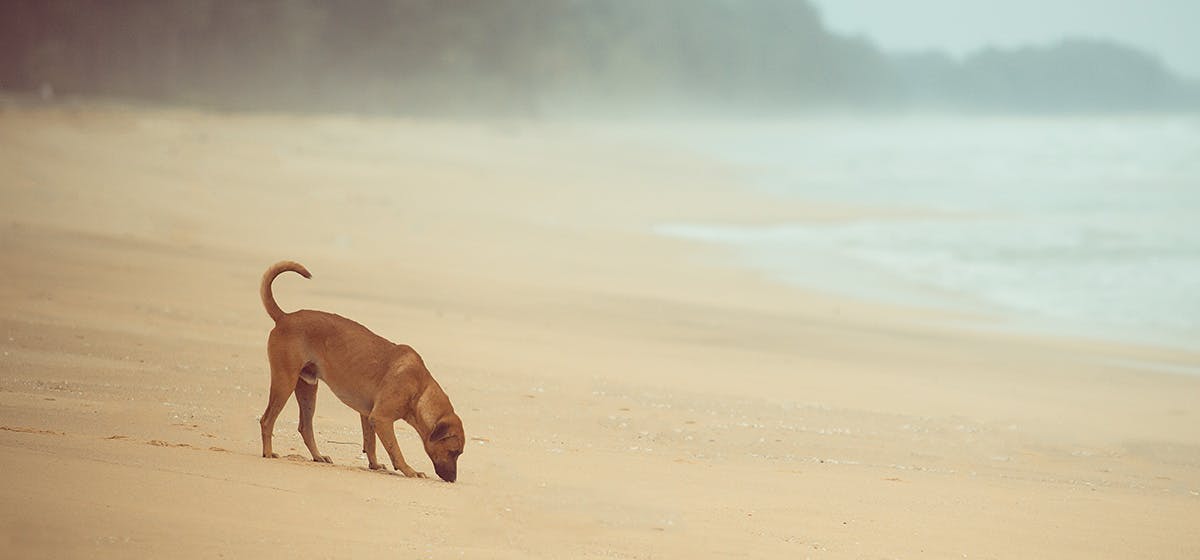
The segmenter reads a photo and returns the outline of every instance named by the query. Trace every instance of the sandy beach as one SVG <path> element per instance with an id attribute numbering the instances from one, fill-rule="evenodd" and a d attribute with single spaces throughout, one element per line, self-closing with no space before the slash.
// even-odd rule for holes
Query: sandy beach
<path id="1" fill-rule="evenodd" d="M 0 114 L 0 451 L 0 546 L 9 558 L 346 558 L 384 554 L 402 558 L 1200 558 L 1200 377 L 1166 371 L 1200 366 L 1200 355 L 1188 351 L 964 328 L 988 318 L 868 303 L 795 289 L 734 265 L 721 247 L 654 235 L 656 224 L 716 220 L 732 223 L 845 219 L 881 210 L 817 205 L 751 194 L 735 171 L 659 147 L 641 146 L 635 130 L 533 122 L 473 123 L 324 116 L 244 115 L 98 104 L 33 107 L 10 104 Z M 302 262 L 314 277 L 280 276 L 274 292 L 283 310 L 317 309 L 338 313 L 419 351 L 463 418 L 469 442 L 455 484 L 371 472 L 360 452 L 358 415 L 321 387 L 315 424 L 318 444 L 335 465 L 312 463 L 296 430 L 297 407 L 289 402 L 274 431 L 279 460 L 261 459 L 257 419 L 266 404 L 268 318 L 258 298 L 258 281 L 266 267 L 283 258 Z M 398 424 L 400 445 L 415 468 L 433 472 L 412 429 Z"/>

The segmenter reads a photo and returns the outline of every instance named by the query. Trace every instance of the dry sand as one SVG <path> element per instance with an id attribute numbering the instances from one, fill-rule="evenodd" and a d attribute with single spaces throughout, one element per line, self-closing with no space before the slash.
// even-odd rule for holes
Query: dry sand
<path id="1" fill-rule="evenodd" d="M 642 558 L 1200 558 L 1200 378 L 1149 371 L 1142 362 L 1195 367 L 1200 359 L 1186 352 L 967 330 L 951 323 L 986 319 L 880 306 L 787 289 L 732 266 L 718 249 L 652 236 L 650 227 L 663 221 L 840 219 L 864 211 L 748 197 L 732 171 L 640 144 L 634 131 L 526 123 L 457 124 L 328 117 L 245 116 L 84 104 L 40 109 L 10 106 L 0 114 L 0 505 L 0 550 L 5 558 L 153 557 Z M 264 345 L 271 324 L 256 295 L 261 272 L 285 257 L 305 263 L 315 277 L 281 276 L 274 291 L 283 309 L 314 308 L 340 313 L 420 351 L 462 414 L 470 441 L 455 484 L 370 473 L 359 451 L 358 417 L 322 387 L 316 417 L 317 442 L 336 465 L 310 463 L 297 433 L 295 404 L 289 404 L 275 430 L 280 460 L 261 459 L 258 426 L 268 382 Z M 397 425 L 411 463 L 432 472 L 411 429 Z"/>

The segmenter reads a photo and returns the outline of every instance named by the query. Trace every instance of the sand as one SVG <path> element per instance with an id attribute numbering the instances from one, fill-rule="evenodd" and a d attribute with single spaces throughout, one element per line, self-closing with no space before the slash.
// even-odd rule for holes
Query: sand
<path id="1" fill-rule="evenodd" d="M 1194 352 L 989 331 L 989 317 L 877 305 L 796 290 L 737 267 L 722 249 L 653 235 L 654 224 L 680 220 L 743 222 L 846 219 L 879 209 L 835 208 L 748 194 L 736 171 L 644 143 L 634 127 L 520 122 L 457 123 L 336 117 L 256 116 L 94 104 L 37 108 L 10 104 L 0 115 L 0 241 L 0 547 L 7 558 L 213 557 L 584 558 L 1200 558 L 1200 377 L 1164 372 L 1200 364 Z M 274 287 L 282 308 L 335 311 L 420 351 L 462 415 L 470 441 L 454 484 L 369 472 L 360 451 L 357 415 L 321 387 L 315 423 L 318 443 L 335 465 L 312 463 L 296 431 L 296 404 L 289 403 L 275 429 L 280 460 L 261 459 L 258 426 L 268 382 L 264 343 L 271 324 L 258 299 L 258 278 L 268 265 L 283 258 L 303 262 L 315 277 L 282 276 Z M 411 429 L 398 424 L 401 446 L 416 469 L 433 472 Z"/>

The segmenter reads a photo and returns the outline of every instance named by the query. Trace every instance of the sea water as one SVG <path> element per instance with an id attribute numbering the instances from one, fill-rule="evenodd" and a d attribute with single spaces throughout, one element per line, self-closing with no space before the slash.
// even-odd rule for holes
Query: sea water
<path id="1" fill-rule="evenodd" d="M 780 280 L 816 290 L 893 303 L 956 308 L 982 312 L 984 324 L 1200 349 L 1200 116 L 1147 116 L 1135 117 L 988 118 L 982 117 L 830 118 L 694 129 L 672 139 L 691 153 L 732 165 L 758 195 L 862 208 L 861 218 L 762 224 L 662 223 L 660 233 L 735 246 L 740 263 L 760 268 Z"/>

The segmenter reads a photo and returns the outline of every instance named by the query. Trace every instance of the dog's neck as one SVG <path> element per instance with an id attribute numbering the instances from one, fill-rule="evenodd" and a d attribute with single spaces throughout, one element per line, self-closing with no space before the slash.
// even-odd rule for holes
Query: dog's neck
<path id="1" fill-rule="evenodd" d="M 424 442 L 429 436 L 436 427 L 438 422 L 446 412 L 453 410 L 448 397 L 436 382 L 430 382 L 418 396 L 410 414 L 405 420 L 417 430 Z"/>

